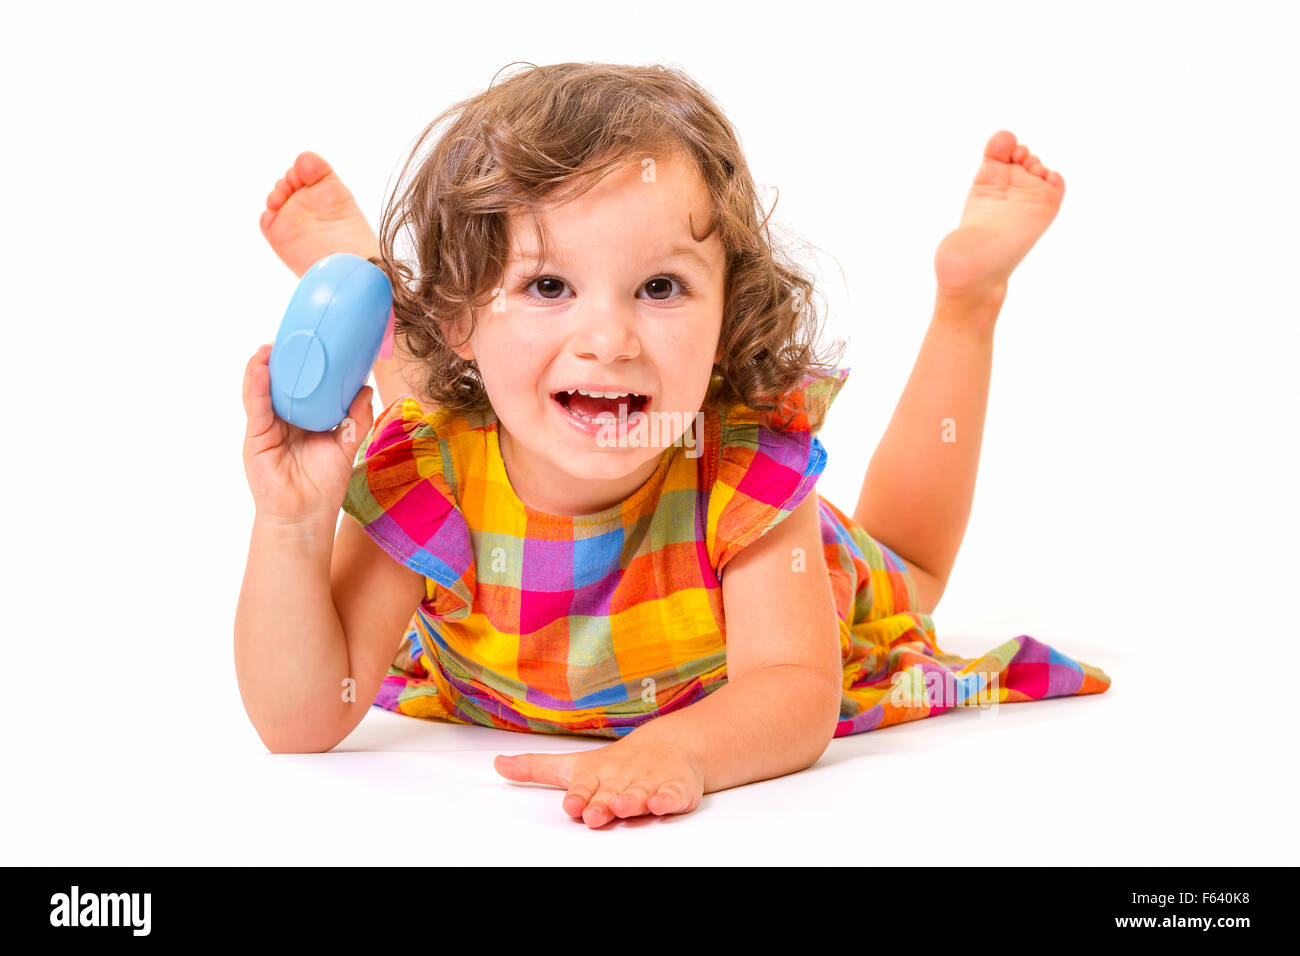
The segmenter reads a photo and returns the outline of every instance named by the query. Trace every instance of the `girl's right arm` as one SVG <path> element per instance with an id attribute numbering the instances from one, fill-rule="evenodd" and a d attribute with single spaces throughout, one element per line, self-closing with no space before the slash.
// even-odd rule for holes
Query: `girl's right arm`
<path id="1" fill-rule="evenodd" d="M 272 752 L 324 752 L 339 744 L 364 717 L 400 644 L 406 624 L 425 595 L 425 578 L 395 561 L 375 544 L 356 521 L 347 519 L 334 531 L 357 449 L 372 423 L 371 388 L 363 388 L 348 411 L 354 427 L 319 433 L 305 431 L 283 421 L 272 411 L 269 386 L 269 346 L 262 346 L 247 365 L 242 389 L 248 420 L 243 462 L 257 508 L 235 622 L 234 643 L 237 678 L 245 708 L 261 739 Z"/>

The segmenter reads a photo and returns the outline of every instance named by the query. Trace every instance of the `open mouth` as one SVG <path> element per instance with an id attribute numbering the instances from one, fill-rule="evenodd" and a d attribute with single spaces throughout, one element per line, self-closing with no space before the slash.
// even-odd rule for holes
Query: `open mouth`
<path id="1" fill-rule="evenodd" d="M 580 389 L 553 392 L 551 398 L 558 402 L 568 414 L 582 421 L 597 422 L 630 418 L 635 412 L 644 410 L 650 400 L 649 396 L 636 393 L 599 392 Z"/>

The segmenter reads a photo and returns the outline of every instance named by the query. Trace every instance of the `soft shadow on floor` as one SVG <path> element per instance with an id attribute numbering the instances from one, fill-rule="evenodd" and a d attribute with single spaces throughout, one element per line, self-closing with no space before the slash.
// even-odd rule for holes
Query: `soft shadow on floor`
<path id="1" fill-rule="evenodd" d="M 329 753 L 382 752 L 460 752 L 467 751 L 511 754 L 530 752 L 571 752 L 601 747 L 613 740 L 590 737 L 524 733 L 406 716 L 373 707 L 354 731 Z"/>

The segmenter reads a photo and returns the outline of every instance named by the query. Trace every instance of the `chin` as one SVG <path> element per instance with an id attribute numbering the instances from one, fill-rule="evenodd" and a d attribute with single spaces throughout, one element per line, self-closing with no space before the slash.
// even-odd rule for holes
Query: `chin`
<path id="1" fill-rule="evenodd" d="M 609 450 L 598 450 L 583 454 L 567 455 L 554 462 L 557 466 L 577 479 L 586 480 L 619 480 L 627 477 L 646 464 L 651 459 L 636 453 L 646 449 L 613 449 Z M 656 449 L 653 456 L 655 460 L 664 449 Z"/>

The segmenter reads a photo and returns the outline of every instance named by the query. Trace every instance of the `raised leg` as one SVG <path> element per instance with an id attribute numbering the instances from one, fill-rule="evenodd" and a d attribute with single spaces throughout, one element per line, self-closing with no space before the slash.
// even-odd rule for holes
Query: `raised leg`
<path id="1" fill-rule="evenodd" d="M 351 192 L 323 158 L 309 150 L 300 154 L 268 195 L 259 223 L 263 235 L 279 257 L 299 278 L 316 262 L 330 254 L 345 252 L 369 259 L 379 253 L 379 242 Z M 395 343 L 392 359 L 376 361 L 373 371 L 381 404 L 386 407 L 401 393 L 414 394 L 430 411 L 433 406 L 423 393 L 418 364 Z"/>
<path id="2" fill-rule="evenodd" d="M 912 372 L 889 425 L 870 462 L 854 514 L 855 520 L 872 536 L 898 554 L 913 572 L 922 612 L 932 613 L 943 593 L 969 519 L 979 459 L 992 364 L 993 328 L 1000 301 L 992 297 L 981 304 L 956 302 L 941 296 Z"/>
<path id="3" fill-rule="evenodd" d="M 1064 180 L 1058 172 L 1048 170 L 1011 132 L 1001 129 L 988 140 L 958 228 L 943 239 L 934 257 L 938 288 L 935 311 L 912 372 L 889 425 L 869 465 L 853 517 L 870 534 L 900 556 L 914 572 L 923 611 L 931 613 L 944 592 L 970 517 L 980 453 L 991 373 L 994 329 L 1011 273 L 1055 217 L 1064 193 Z"/>

